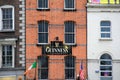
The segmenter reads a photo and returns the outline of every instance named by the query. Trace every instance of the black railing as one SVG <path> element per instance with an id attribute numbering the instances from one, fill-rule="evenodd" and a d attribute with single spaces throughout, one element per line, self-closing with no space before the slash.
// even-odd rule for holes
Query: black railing
<path id="1" fill-rule="evenodd" d="M 95 4 L 120 4 L 120 0 L 88 0 L 88 3 Z"/>

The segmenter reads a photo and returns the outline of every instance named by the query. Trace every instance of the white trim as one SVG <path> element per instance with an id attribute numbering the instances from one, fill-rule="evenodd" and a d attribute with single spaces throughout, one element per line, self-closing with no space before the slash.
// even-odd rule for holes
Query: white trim
<path id="1" fill-rule="evenodd" d="M 97 59 L 99 60 L 102 55 L 105 54 L 105 53 L 110 55 L 113 61 L 113 59 L 115 59 L 114 55 L 108 51 L 102 51 L 101 53 L 100 51 L 100 55 L 99 53 Z"/>
<path id="2" fill-rule="evenodd" d="M 15 27 L 15 23 L 14 25 L 15 21 L 15 15 L 14 6 L 10 5 L 4 5 L 0 7 L 0 15 L 1 13 L 0 18 L 0 30 L 3 31 L 14 31 Z M 13 23 L 12 29 L 8 29 L 4 30 L 6 29 L 2 30 L 2 8 L 12 8 L 12 14 L 13 20 L 12 18 L 13 22 L 12 25 Z"/>
<path id="3" fill-rule="evenodd" d="M 7 38 L 5 39 L 0 39 L 1 42 L 10 41 L 16 41 L 18 39 L 16 38 Z"/>
<path id="4" fill-rule="evenodd" d="M 75 6 L 76 0 L 74 0 L 74 8 L 66 8 L 65 4 L 65 0 L 64 1 L 64 10 L 75 10 L 76 9 Z"/>

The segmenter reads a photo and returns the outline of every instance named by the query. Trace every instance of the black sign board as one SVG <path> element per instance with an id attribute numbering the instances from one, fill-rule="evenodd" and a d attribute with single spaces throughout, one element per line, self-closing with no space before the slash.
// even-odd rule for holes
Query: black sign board
<path id="1" fill-rule="evenodd" d="M 65 45 L 64 46 L 62 41 L 51 41 L 51 44 L 50 45 L 46 45 L 42 47 L 42 53 L 44 54 L 51 55 L 55 54 L 56 55 L 67 55 L 72 54 L 72 50 L 71 46 Z"/>

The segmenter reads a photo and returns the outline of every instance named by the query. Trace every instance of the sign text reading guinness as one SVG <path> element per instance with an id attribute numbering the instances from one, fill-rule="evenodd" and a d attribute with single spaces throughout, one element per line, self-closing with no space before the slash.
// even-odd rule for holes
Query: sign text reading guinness
<path id="1" fill-rule="evenodd" d="M 52 41 L 50 45 L 43 46 L 42 48 L 42 52 L 43 54 L 47 54 L 49 55 L 52 54 L 50 55 L 54 54 L 65 55 L 67 55 L 72 53 L 72 51 L 71 47 L 67 45 L 63 45 L 63 42 L 61 41 Z"/>

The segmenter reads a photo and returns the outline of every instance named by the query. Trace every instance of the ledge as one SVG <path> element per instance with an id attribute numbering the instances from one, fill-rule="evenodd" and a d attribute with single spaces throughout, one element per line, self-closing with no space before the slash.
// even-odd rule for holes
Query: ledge
<path id="1" fill-rule="evenodd" d="M 50 9 L 48 7 L 47 9 L 37 8 L 37 11 L 50 11 Z"/>
<path id="2" fill-rule="evenodd" d="M 71 11 L 69 12 L 73 11 L 77 11 L 77 9 L 63 9 L 63 11 Z"/>
<path id="3" fill-rule="evenodd" d="M 37 43 L 36 46 L 41 46 L 50 45 L 48 43 L 44 44 L 41 44 Z"/>
<path id="4" fill-rule="evenodd" d="M 15 30 L 0 30 L 1 34 L 3 31 L 3 33 L 10 32 L 15 32 Z"/>
<path id="5" fill-rule="evenodd" d="M 104 39 L 100 38 L 99 41 L 112 41 L 112 39 L 110 38 L 106 39 L 108 38 Z"/>
<path id="6" fill-rule="evenodd" d="M 120 8 L 120 4 L 97 4 L 87 3 L 86 7 L 89 8 Z"/>
<path id="7" fill-rule="evenodd" d="M 12 71 L 21 70 L 25 70 L 25 67 L 21 67 L 19 68 L 0 68 L 0 71 Z"/>

